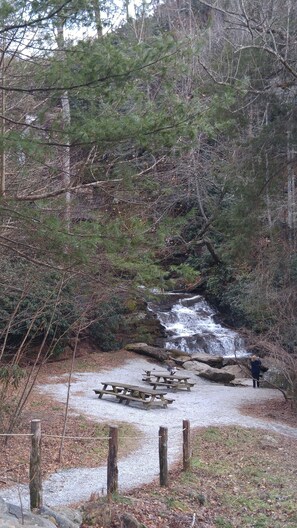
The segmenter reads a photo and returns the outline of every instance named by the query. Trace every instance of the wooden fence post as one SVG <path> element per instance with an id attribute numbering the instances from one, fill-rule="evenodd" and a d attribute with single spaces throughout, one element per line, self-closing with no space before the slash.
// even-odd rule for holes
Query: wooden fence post
<path id="1" fill-rule="evenodd" d="M 186 471 L 190 469 L 191 452 L 190 439 L 190 424 L 189 420 L 183 420 L 183 470 Z"/>
<path id="2" fill-rule="evenodd" d="M 168 429 L 164 427 L 160 427 L 159 430 L 159 455 L 160 477 L 160 486 L 168 486 L 168 463 L 167 456 L 168 434 Z"/>
<path id="3" fill-rule="evenodd" d="M 30 492 L 30 509 L 33 510 L 42 507 L 42 488 L 41 465 L 41 421 L 36 419 L 31 421 L 31 429 L 32 439 L 31 443 L 30 464 L 29 476 L 30 480 L 29 486 Z"/>
<path id="4" fill-rule="evenodd" d="M 118 491 L 118 468 L 117 464 L 118 452 L 118 426 L 110 426 L 109 431 L 109 449 L 108 454 L 107 477 L 107 494 L 109 495 Z"/>

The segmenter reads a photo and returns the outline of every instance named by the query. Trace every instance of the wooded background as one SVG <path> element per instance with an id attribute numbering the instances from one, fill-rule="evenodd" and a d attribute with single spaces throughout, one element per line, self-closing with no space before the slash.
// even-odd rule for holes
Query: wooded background
<path id="1" fill-rule="evenodd" d="M 244 329 L 251 348 L 268 352 L 281 362 L 297 400 L 296 363 L 297 332 L 296 319 L 297 263 L 296 240 L 297 215 L 296 190 L 297 6 L 293 0 L 230 0 L 154 1 L 137 4 L 95 0 L 8 0 L 0 3 L 0 80 L 0 218 L 1 286 L 0 297 L 0 369 L 2 405 L 0 413 L 7 412 L 7 389 L 24 377 L 24 365 L 32 365 L 22 397 L 17 401 L 17 414 L 23 407 L 43 362 L 62 353 L 69 342 L 74 350 L 79 339 L 89 339 L 104 351 L 123 346 L 123 335 L 136 330 L 133 318 L 148 297 L 148 288 L 191 290 L 199 288 L 222 313 L 227 324 Z M 140 325 L 137 336 L 148 342 L 150 337 Z"/>

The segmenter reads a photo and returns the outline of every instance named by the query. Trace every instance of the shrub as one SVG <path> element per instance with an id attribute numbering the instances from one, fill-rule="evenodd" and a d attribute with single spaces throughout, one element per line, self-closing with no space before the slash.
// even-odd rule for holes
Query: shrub
<path id="1" fill-rule="evenodd" d="M 99 307 L 95 310 L 91 316 L 94 321 L 89 328 L 89 332 L 90 336 L 95 343 L 101 350 L 106 351 L 115 350 L 121 348 L 122 344 L 122 341 L 118 334 L 126 325 L 125 318 L 124 316 L 130 311 L 122 299 L 115 297 L 115 298 L 101 303 Z"/>
<path id="2" fill-rule="evenodd" d="M 26 335 L 26 342 L 39 343 L 46 337 L 47 342 L 56 342 L 54 353 L 59 353 L 78 315 L 78 310 L 74 300 L 75 296 L 69 283 L 64 282 L 60 275 L 54 272 L 44 273 L 37 273 L 23 265 L 15 265 L 6 270 L 8 278 L 10 272 L 10 280 L 6 283 L 18 284 L 17 288 L 11 287 L 3 288 L 0 293 L 0 326 L 3 330 L 0 336 L 0 341 L 3 345 L 5 339 L 7 347 L 14 349 L 18 347 Z M 11 279 L 13 275 L 15 280 Z"/>

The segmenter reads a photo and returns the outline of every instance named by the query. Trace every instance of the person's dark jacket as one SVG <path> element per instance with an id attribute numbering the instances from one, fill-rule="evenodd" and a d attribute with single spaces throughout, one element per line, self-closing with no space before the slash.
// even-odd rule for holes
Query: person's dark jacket
<path id="1" fill-rule="evenodd" d="M 256 360 L 251 361 L 251 371 L 253 378 L 258 379 L 259 379 L 260 374 L 261 370 L 262 363 L 261 363 L 260 359 L 256 359 Z"/>

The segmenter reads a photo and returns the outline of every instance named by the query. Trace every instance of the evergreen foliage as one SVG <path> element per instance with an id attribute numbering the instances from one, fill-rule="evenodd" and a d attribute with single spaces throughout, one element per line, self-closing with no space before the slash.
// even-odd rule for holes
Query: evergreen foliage
<path id="1" fill-rule="evenodd" d="M 275 2 L 244 2 L 224 2 L 222 9 L 210 8 L 213 2 L 188 4 L 166 2 L 145 12 L 144 7 L 132 18 L 123 18 L 124 7 L 108 2 L 95 6 L 83 0 L 68 3 L 20 0 L 1 3 L 0 15 L 3 39 L 2 54 L 2 127 L 0 131 L 1 220 L 0 241 L 2 268 L 1 318 L 3 347 L 19 346 L 23 339 L 34 342 L 58 340 L 62 344 L 81 325 L 88 330 L 102 350 L 121 346 L 120 327 L 125 324 L 125 308 L 113 292 L 139 292 L 139 285 L 167 288 L 188 287 L 202 281 L 210 298 L 222 309 L 230 323 L 251 328 L 258 335 L 265 335 L 290 351 L 297 351 L 294 318 L 297 303 L 296 266 L 297 212 L 295 163 L 297 138 L 296 115 L 297 79 L 295 50 L 297 7 L 287 0 L 283 9 Z M 122 21 L 113 27 L 115 13 Z"/>
<path id="2" fill-rule="evenodd" d="M 78 317 L 78 308 L 75 302 L 73 289 L 69 283 L 63 283 L 63 277 L 56 272 L 42 273 L 32 275 L 33 271 L 32 267 L 19 262 L 6 261 L 1 271 L 3 285 L 0 296 L 0 310 L 1 344 L 6 343 L 8 356 L 25 341 L 22 346 L 29 342 L 31 348 L 46 338 L 48 343 L 52 343 L 52 354 L 57 354 L 62 351 L 71 334 L 71 330 Z M 16 287 L 9 287 L 9 282 L 14 277 Z"/>
<path id="3" fill-rule="evenodd" d="M 121 298 L 114 298 L 112 299 L 101 303 L 92 315 L 94 321 L 90 326 L 90 337 L 99 348 L 104 351 L 116 350 L 122 346 L 122 342 L 118 334 L 120 330 L 123 331 L 125 326 L 125 316 L 129 311 Z"/>

